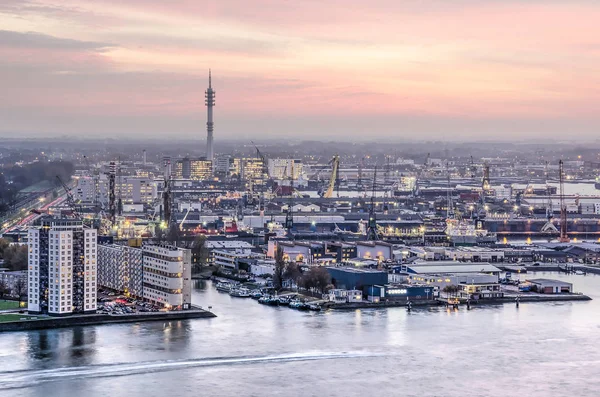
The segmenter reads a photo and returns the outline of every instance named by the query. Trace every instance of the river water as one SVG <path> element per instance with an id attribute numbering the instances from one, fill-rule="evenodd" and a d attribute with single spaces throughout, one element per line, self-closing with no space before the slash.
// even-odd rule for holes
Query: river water
<path id="1" fill-rule="evenodd" d="M 447 311 L 442 308 L 419 308 L 408 314 L 404 308 L 376 309 L 349 311 L 303 312 L 260 305 L 255 300 L 234 298 L 216 291 L 209 282 L 196 282 L 193 298 L 198 305 L 211 306 L 218 318 L 159 323 L 124 324 L 0 334 L 0 396 L 70 397 L 81 396 L 360 396 L 372 394 L 386 396 L 504 396 L 536 394 L 596 396 L 600 387 L 600 343 L 600 276 L 583 276 L 539 273 L 528 277 L 553 277 L 573 282 L 575 290 L 586 293 L 596 300 L 588 302 L 558 303 L 522 303 L 518 309 L 514 305 L 482 306 L 471 310 Z"/>

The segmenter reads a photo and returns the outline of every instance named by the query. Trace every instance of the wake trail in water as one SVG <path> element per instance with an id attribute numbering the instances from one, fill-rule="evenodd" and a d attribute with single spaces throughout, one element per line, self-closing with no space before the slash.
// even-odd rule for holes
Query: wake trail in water
<path id="1" fill-rule="evenodd" d="M 124 376 L 198 367 L 211 367 L 233 365 L 269 363 L 286 363 L 290 362 L 360 358 L 382 356 L 380 353 L 358 352 L 309 352 L 305 353 L 294 353 L 265 356 L 242 356 L 220 357 L 142 362 L 120 363 L 39 370 L 29 370 L 7 371 L 0 372 L 0 390 L 33 387 L 46 382 L 77 379 Z"/>

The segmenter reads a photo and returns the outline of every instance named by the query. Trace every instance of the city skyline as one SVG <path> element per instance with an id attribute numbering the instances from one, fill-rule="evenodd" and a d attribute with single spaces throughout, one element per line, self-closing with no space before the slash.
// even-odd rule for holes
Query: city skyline
<path id="1" fill-rule="evenodd" d="M 367 5 L 355 0 L 293 3 L 259 0 L 250 9 L 237 0 L 225 0 L 214 4 L 183 0 L 174 5 L 154 0 L 121 2 L 113 0 L 94 1 L 68 0 L 60 2 L 7 0 L 0 5 L 0 82 L 2 87 L 0 136 L 47 137 L 63 135 L 157 137 L 167 133 L 185 138 L 204 139 L 206 122 L 204 94 L 208 69 L 213 69 L 213 86 L 219 94 L 215 117 L 218 122 L 217 140 L 243 137 L 362 139 L 366 136 L 399 138 L 454 139 L 486 138 L 525 140 L 537 137 L 554 139 L 572 136 L 592 140 L 599 124 L 600 79 L 593 73 L 600 65 L 600 38 L 596 21 L 600 19 L 600 5 L 590 1 L 459 1 L 449 5 L 443 1 L 409 2 L 377 1 Z"/>

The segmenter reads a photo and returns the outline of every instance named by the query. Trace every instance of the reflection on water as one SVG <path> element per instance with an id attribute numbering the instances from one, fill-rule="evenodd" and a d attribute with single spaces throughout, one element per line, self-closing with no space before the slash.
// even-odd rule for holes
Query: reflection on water
<path id="1" fill-rule="evenodd" d="M 385 395 L 429 395 L 462 396 L 469 394 L 496 396 L 521 395 L 525 389 L 537 393 L 569 394 L 581 396 L 597 395 L 600 349 L 597 345 L 600 311 L 600 276 L 549 274 L 520 275 L 524 278 L 549 277 L 573 282 L 576 290 L 588 293 L 596 300 L 590 302 L 521 304 L 518 309 L 514 305 L 476 306 L 471 310 L 448 311 L 443 308 L 415 308 L 409 313 L 402 308 L 347 311 L 301 312 L 282 307 L 263 306 L 250 299 L 233 298 L 214 289 L 211 282 L 195 281 L 193 299 L 199 305 L 212 307 L 218 317 L 213 319 L 111 325 L 0 334 L 0 396 L 40 396 L 44 397 L 90 395 L 163 396 L 173 394 L 173 384 L 186 395 L 211 394 L 222 396 L 317 395 L 361 396 L 370 390 Z"/>

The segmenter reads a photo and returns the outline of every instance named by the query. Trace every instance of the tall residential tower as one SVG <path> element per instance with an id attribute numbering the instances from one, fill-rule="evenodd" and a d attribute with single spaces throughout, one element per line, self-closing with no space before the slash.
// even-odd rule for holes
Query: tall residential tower
<path id="1" fill-rule="evenodd" d="M 214 159 L 213 136 L 213 107 L 215 104 L 215 93 L 212 88 L 211 79 L 211 72 L 209 68 L 209 86 L 205 93 L 205 104 L 207 107 L 207 152 L 206 159 L 212 162 Z"/>

